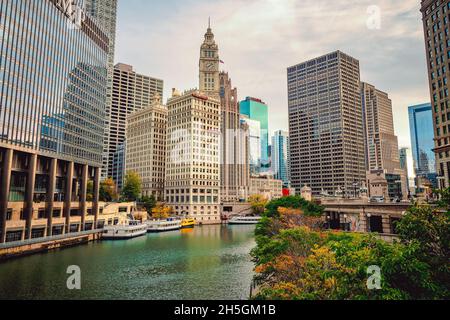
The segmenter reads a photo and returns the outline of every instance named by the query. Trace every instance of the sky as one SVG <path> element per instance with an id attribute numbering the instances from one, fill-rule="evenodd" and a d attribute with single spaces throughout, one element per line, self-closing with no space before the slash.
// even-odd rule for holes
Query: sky
<path id="1" fill-rule="evenodd" d="M 393 102 L 394 124 L 400 147 L 410 146 L 407 106 L 430 102 L 427 74 L 424 38 L 420 10 L 420 0 L 207 0 L 119 0 L 116 61 L 133 65 L 136 72 L 164 80 L 165 100 L 169 97 L 172 88 L 184 90 L 198 87 L 198 64 L 200 49 L 208 24 L 208 17 L 211 17 L 213 31 L 220 50 L 220 58 L 225 62 L 220 68 L 228 72 L 238 90 L 239 100 L 249 96 L 260 98 L 268 104 L 270 109 L 269 116 L 270 130 L 288 130 L 287 68 L 297 64 L 336 50 L 340 50 L 360 60 L 361 79 L 388 93 Z"/>

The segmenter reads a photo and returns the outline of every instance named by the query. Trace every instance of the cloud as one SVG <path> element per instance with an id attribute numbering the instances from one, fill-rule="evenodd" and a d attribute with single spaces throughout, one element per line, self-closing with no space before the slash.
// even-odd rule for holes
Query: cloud
<path id="1" fill-rule="evenodd" d="M 223 68 L 229 72 L 241 98 L 248 96 L 258 97 L 267 102 L 271 109 L 271 130 L 288 129 L 286 68 L 290 66 L 338 49 L 347 53 L 360 60 L 362 80 L 373 84 L 381 90 L 388 92 L 393 101 L 396 129 L 401 145 L 409 145 L 409 130 L 406 109 L 408 105 L 429 101 L 429 96 L 422 25 L 418 1 L 368 0 L 327 1 L 323 0 L 170 0 L 166 1 L 120 0 L 116 60 L 134 65 L 138 72 L 165 79 L 166 99 L 172 87 L 187 89 L 198 86 L 198 66 L 199 48 L 206 30 L 208 17 L 212 17 L 213 29 L 220 48 L 221 57 L 226 63 Z M 380 9 L 380 29 L 369 29 L 366 25 L 374 11 L 368 10 L 372 5 Z"/>

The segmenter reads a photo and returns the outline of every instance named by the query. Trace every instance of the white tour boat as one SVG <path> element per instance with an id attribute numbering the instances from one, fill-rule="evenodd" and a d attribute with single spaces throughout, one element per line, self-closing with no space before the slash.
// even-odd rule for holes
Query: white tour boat
<path id="1" fill-rule="evenodd" d="M 147 226 L 147 231 L 150 232 L 164 232 L 171 231 L 180 230 L 182 226 L 182 221 L 178 219 L 172 219 L 170 218 L 166 220 L 149 220 L 146 222 Z"/>
<path id="2" fill-rule="evenodd" d="M 238 223 L 239 225 L 246 224 L 257 224 L 260 222 L 261 218 L 262 217 L 256 216 L 238 216 L 231 218 L 228 223 L 237 225 Z"/>
<path id="3" fill-rule="evenodd" d="M 147 225 L 139 221 L 133 220 L 127 220 L 121 224 L 106 226 L 103 232 L 102 238 L 106 240 L 120 240 L 129 239 L 145 235 L 147 232 Z"/>

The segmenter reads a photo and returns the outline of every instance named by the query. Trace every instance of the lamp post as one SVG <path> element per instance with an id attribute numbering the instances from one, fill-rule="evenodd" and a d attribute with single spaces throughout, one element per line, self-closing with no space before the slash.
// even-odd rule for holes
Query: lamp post
<path id="1" fill-rule="evenodd" d="M 369 212 L 367 215 L 367 230 L 370 234 L 371 230 L 371 220 L 370 222 L 371 218 L 371 214 Z"/>
<path id="2" fill-rule="evenodd" d="M 348 218 L 347 214 L 344 214 L 344 231 L 349 231 L 347 227 L 347 218 Z"/>

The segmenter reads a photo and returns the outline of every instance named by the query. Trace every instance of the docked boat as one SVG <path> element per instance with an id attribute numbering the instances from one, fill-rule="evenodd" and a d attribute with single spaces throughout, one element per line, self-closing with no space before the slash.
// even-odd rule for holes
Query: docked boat
<path id="1" fill-rule="evenodd" d="M 147 232 L 164 232 L 171 231 L 180 230 L 182 226 L 182 222 L 181 220 L 173 219 L 168 219 L 166 220 L 158 220 L 148 221 L 146 222 L 147 226 Z"/>
<path id="2" fill-rule="evenodd" d="M 106 226 L 103 232 L 102 238 L 106 240 L 123 240 L 130 239 L 145 235 L 147 232 L 147 225 L 135 220 L 127 220 L 121 224 Z"/>
<path id="3" fill-rule="evenodd" d="M 260 222 L 261 218 L 262 217 L 256 216 L 238 216 L 230 219 L 228 223 L 234 225 L 240 225 L 257 224 Z"/>
<path id="4" fill-rule="evenodd" d="M 186 218 L 181 221 L 181 228 L 194 228 L 196 223 L 195 219 L 190 218 Z"/>

